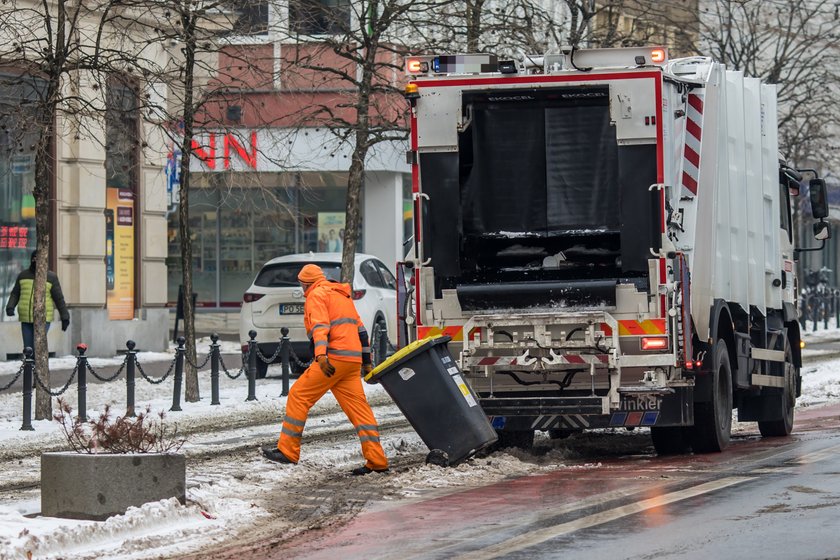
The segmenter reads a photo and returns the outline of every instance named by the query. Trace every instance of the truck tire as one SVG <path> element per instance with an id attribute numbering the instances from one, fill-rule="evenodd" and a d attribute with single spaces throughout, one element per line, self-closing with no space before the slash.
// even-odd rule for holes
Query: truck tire
<path id="1" fill-rule="evenodd" d="M 534 430 L 496 430 L 498 436 L 498 440 L 495 445 L 495 449 L 501 449 L 513 447 L 526 450 L 533 448 L 534 434 Z"/>
<path id="2" fill-rule="evenodd" d="M 388 335 L 386 323 L 383 319 L 378 318 L 372 328 L 370 342 L 372 353 L 372 362 L 375 367 L 384 362 L 387 356 L 388 344 Z"/>
<path id="3" fill-rule="evenodd" d="M 658 455 L 675 455 L 688 453 L 691 449 L 689 429 L 681 426 L 667 427 L 651 427 L 651 436 L 654 448 Z"/>
<path id="4" fill-rule="evenodd" d="M 691 443 L 695 453 L 704 453 L 719 452 L 723 450 L 729 445 L 733 410 L 732 373 L 727 345 L 723 339 L 718 339 L 713 348 L 713 368 L 709 374 L 712 378 L 712 402 L 694 402 L 694 415 L 695 423 L 691 433 Z"/>
<path id="5" fill-rule="evenodd" d="M 793 426 L 796 395 L 796 379 L 798 375 L 797 369 L 793 362 L 792 351 L 788 342 L 785 352 L 785 371 L 786 379 L 781 398 L 782 416 L 779 420 L 758 421 L 759 431 L 763 437 L 784 437 L 791 434 Z"/>

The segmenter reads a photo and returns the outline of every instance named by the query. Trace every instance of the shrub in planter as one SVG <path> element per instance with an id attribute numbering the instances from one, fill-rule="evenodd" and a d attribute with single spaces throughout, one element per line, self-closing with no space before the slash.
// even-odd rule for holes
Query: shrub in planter
<path id="1" fill-rule="evenodd" d="M 152 415 L 149 406 L 135 418 L 120 416 L 113 417 L 108 406 L 99 418 L 86 421 L 72 415 L 72 410 L 66 402 L 60 399 L 55 417 L 73 451 L 41 454 L 41 514 L 47 516 L 99 520 L 125 512 L 128 507 L 173 497 L 185 503 L 185 457 L 177 452 L 186 440 L 179 437 L 176 428 L 170 428 L 163 422 L 164 414 Z"/>

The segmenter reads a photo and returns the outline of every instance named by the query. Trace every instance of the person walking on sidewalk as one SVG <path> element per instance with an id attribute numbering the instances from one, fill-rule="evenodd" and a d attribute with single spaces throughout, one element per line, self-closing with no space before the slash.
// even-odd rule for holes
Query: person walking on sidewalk
<path id="1" fill-rule="evenodd" d="M 24 347 L 34 348 L 34 283 L 37 251 L 33 251 L 30 262 L 30 266 L 19 273 L 6 306 L 6 315 L 14 316 L 16 306 L 20 322 Z M 70 318 L 58 277 L 53 271 L 48 271 L 47 275 L 46 298 L 46 329 L 47 333 L 54 318 L 54 309 L 58 309 L 61 321 L 62 331 L 66 331 L 70 322 Z"/>
<path id="2" fill-rule="evenodd" d="M 306 299 L 304 307 L 304 321 L 307 332 L 314 345 L 314 361 L 293 385 L 289 393 L 280 436 L 276 446 L 264 446 L 261 451 L 267 459 L 280 463 L 296 464 L 299 459 L 302 434 L 310 408 L 327 392 L 331 391 L 356 430 L 366 462 L 363 466 L 353 469 L 352 475 L 364 475 L 374 472 L 386 472 L 389 466 L 380 442 L 378 427 L 373 412 L 366 399 L 362 386 L 360 372 L 369 373 L 372 369 L 368 336 L 351 298 L 350 285 L 327 281 L 320 266 L 307 263 L 297 275 Z"/>

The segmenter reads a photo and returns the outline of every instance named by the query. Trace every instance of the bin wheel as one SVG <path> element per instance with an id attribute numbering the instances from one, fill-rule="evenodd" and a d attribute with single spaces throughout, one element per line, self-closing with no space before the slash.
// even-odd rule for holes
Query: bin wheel
<path id="1" fill-rule="evenodd" d="M 426 461 L 425 459 L 426 464 L 431 464 L 436 465 L 441 467 L 445 467 L 449 466 L 449 458 L 448 454 L 444 451 L 439 449 L 433 449 L 427 454 Z"/>

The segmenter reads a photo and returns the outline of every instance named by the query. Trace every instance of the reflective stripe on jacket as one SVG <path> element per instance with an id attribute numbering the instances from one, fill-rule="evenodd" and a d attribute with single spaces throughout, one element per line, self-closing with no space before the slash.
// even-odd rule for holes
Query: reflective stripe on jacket
<path id="1" fill-rule="evenodd" d="M 304 321 L 308 336 L 313 341 L 315 358 L 325 354 L 338 360 L 359 363 L 370 363 L 370 347 L 362 348 L 360 333 L 365 330 L 351 297 L 350 285 L 321 280 L 312 285 L 307 292 L 304 310 Z"/>

